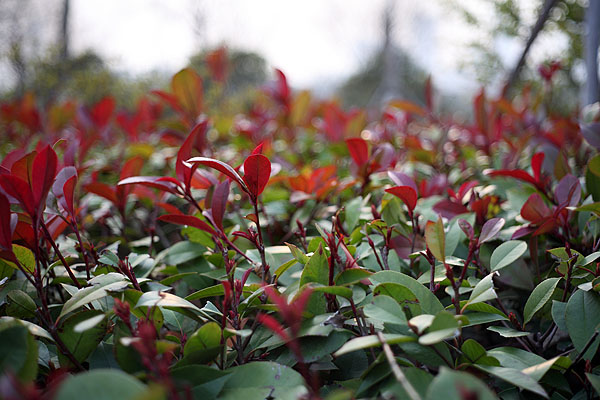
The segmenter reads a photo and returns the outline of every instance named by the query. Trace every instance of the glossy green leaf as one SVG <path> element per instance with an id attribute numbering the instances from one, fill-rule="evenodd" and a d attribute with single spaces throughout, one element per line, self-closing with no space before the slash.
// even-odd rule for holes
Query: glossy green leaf
<path id="1" fill-rule="evenodd" d="M 57 391 L 55 398 L 57 400 L 80 400 L 83 394 L 94 400 L 112 400 L 116 399 L 129 400 L 135 400 L 144 393 L 146 386 L 132 376 L 118 370 L 112 369 L 99 369 L 91 371 L 85 372 L 70 376 L 62 383 Z"/>
<path id="2" fill-rule="evenodd" d="M 511 240 L 501 244 L 495 249 L 491 256 L 490 265 L 491 271 L 497 271 L 510 265 L 525 253 L 527 249 L 527 245 L 525 242 L 517 240 Z"/>
<path id="3" fill-rule="evenodd" d="M 586 292 L 578 289 L 571 297 L 567 304 L 565 314 L 565 320 L 568 333 L 575 347 L 578 351 L 582 351 L 585 346 L 592 336 L 600 323 L 600 295 L 593 291 Z M 600 343 L 600 337 L 597 337 L 585 354 L 583 358 L 587 360 L 592 358 L 596 352 Z"/>
<path id="4" fill-rule="evenodd" d="M 526 303 L 524 309 L 524 325 L 528 323 L 532 318 L 550 299 L 560 280 L 560 278 L 550 278 L 543 281 L 533 290 Z"/>
<path id="5" fill-rule="evenodd" d="M 60 313 L 59 318 L 91 302 L 102 298 L 108 295 L 107 290 L 115 291 L 127 287 L 128 283 L 123 275 L 116 273 L 109 273 L 93 278 L 90 282 L 93 286 L 80 289 L 68 300 L 65 303 Z"/>
<path id="6" fill-rule="evenodd" d="M 344 354 L 369 348 L 381 346 L 381 343 L 377 335 L 369 335 L 367 336 L 357 337 L 346 342 L 339 350 L 334 353 L 335 357 L 338 357 Z M 398 334 L 383 334 L 385 342 L 391 345 L 394 344 L 410 342 L 416 341 L 416 338 L 409 336 Z"/>

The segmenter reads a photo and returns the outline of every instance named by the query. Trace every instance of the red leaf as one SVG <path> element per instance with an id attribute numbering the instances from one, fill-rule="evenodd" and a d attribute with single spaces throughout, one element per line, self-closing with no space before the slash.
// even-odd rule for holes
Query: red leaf
<path id="1" fill-rule="evenodd" d="M 230 185 L 228 180 L 217 185 L 214 190 L 212 197 L 211 207 L 213 219 L 217 227 L 223 230 L 223 217 L 225 213 L 227 201 L 229 195 Z"/>
<path id="2" fill-rule="evenodd" d="M 28 183 L 23 180 L 22 179 L 12 175 L 5 175 L 0 175 L 0 185 L 8 195 L 17 200 L 26 213 L 33 217 L 36 215 L 36 209 L 33 194 Z"/>
<path id="3" fill-rule="evenodd" d="M 540 195 L 534 192 L 528 199 L 521 209 L 521 216 L 526 220 L 534 223 L 538 223 L 552 214 L 550 209 L 546 205 Z"/>
<path id="4" fill-rule="evenodd" d="M 113 112 L 115 108 L 115 102 L 114 98 L 107 96 L 101 100 L 92 108 L 90 112 L 90 116 L 94 123 L 97 127 L 101 128 L 105 127 L 108 123 Z"/>
<path id="5" fill-rule="evenodd" d="M 63 208 L 72 215 L 74 214 L 74 191 L 77 180 L 77 169 L 71 166 L 69 166 L 60 170 L 56 177 L 52 187 L 52 191 Z"/>
<path id="6" fill-rule="evenodd" d="M 171 204 L 162 202 L 159 202 L 155 204 L 160 207 L 167 212 L 171 214 L 180 215 L 184 215 L 177 207 Z"/>
<path id="7" fill-rule="evenodd" d="M 35 203 L 40 212 L 46 207 L 44 203 L 47 195 L 52 186 L 56 175 L 58 162 L 56 153 L 54 151 L 50 146 L 46 146 L 43 150 L 36 155 L 33 162 L 31 187 L 33 192 Z"/>
<path id="8" fill-rule="evenodd" d="M 506 176 L 515 178 L 529 183 L 535 186 L 537 185 L 536 179 L 526 172 L 522 170 L 497 170 L 488 172 L 488 176 Z"/>
<path id="9" fill-rule="evenodd" d="M 244 191 L 249 192 L 246 184 L 242 178 L 232 167 L 225 163 L 221 161 L 210 158 L 202 157 L 194 157 L 186 161 L 189 163 L 197 163 L 214 169 L 224 174 L 235 181 L 241 186 Z"/>
<path id="10" fill-rule="evenodd" d="M 416 184 L 412 178 L 411 178 L 407 175 L 403 173 L 395 171 L 388 171 L 388 177 L 398 186 L 407 186 L 411 187 L 414 191 L 418 193 L 418 189 Z"/>
<path id="11" fill-rule="evenodd" d="M 279 336 L 280 336 L 283 341 L 286 342 L 290 341 L 291 339 L 284 329 L 282 325 L 274 318 L 269 315 L 265 314 L 259 314 L 257 317 L 259 323 L 265 326 Z"/>
<path id="12" fill-rule="evenodd" d="M 531 161 L 531 165 L 535 180 L 537 183 L 541 183 L 541 170 L 545 155 L 543 152 L 539 152 L 535 154 L 534 154 Z"/>
<path id="13" fill-rule="evenodd" d="M 479 184 L 479 182 L 475 180 L 476 181 L 471 181 L 465 182 L 461 185 L 458 191 L 458 199 L 459 201 L 463 201 L 465 197 L 469 192 L 469 191 L 475 187 Z"/>
<path id="14" fill-rule="evenodd" d="M 117 186 L 127 185 L 138 184 L 147 186 L 175 194 L 179 193 L 177 189 L 180 185 L 180 183 L 172 178 L 167 177 L 147 176 L 135 176 L 133 177 L 126 178 L 118 182 Z"/>
<path id="15" fill-rule="evenodd" d="M 262 143 L 258 144 L 252 152 L 251 154 L 253 155 L 258 154 L 262 154 L 262 151 L 264 146 L 264 142 L 260 142 Z"/>
<path id="16" fill-rule="evenodd" d="M 197 217 L 184 215 L 167 214 L 162 216 L 158 217 L 159 220 L 180 225 L 184 225 L 191 226 L 209 233 L 216 236 L 217 234 L 213 228 L 205 222 L 198 218 Z"/>
<path id="17" fill-rule="evenodd" d="M 271 171 L 271 164 L 267 157 L 259 154 L 251 155 L 244 161 L 244 176 L 243 178 L 249 190 L 249 193 L 256 198 L 262 193 L 269 180 Z"/>
<path id="18" fill-rule="evenodd" d="M 434 205 L 433 209 L 443 217 L 449 219 L 451 219 L 458 215 L 463 214 L 468 212 L 468 209 L 463 205 L 459 203 L 445 199 L 440 201 Z"/>
<path id="19" fill-rule="evenodd" d="M 369 159 L 368 146 L 367 142 L 361 138 L 349 138 L 351 139 L 346 139 L 346 143 L 352 158 L 357 165 L 361 167 L 367 163 Z"/>
<path id="20" fill-rule="evenodd" d="M 191 178 L 189 170 L 190 168 L 183 163 L 191 157 L 192 151 L 198 141 L 199 135 L 201 139 L 201 143 L 199 151 L 203 149 L 205 143 L 205 137 L 208 126 L 208 120 L 205 119 L 194 126 L 178 152 L 176 164 L 176 175 L 179 180 L 187 186 Z"/>
<path id="21" fill-rule="evenodd" d="M 84 187 L 87 192 L 93 193 L 110 201 L 117 206 L 118 201 L 116 193 L 114 189 L 110 186 L 104 183 L 100 182 L 93 182 L 88 184 Z"/>
<path id="22" fill-rule="evenodd" d="M 489 241 L 494 239 L 505 224 L 505 220 L 502 218 L 493 218 L 485 222 L 482 228 L 481 233 L 479 237 L 479 244 Z"/>
<path id="23" fill-rule="evenodd" d="M 558 184 L 555 189 L 555 197 L 558 202 L 559 206 L 566 207 L 570 206 L 572 207 L 577 206 L 581 198 L 581 185 L 578 179 L 574 175 L 568 174 L 562 178 Z"/>
<path id="24" fill-rule="evenodd" d="M 385 191 L 394 195 L 402 200 L 407 206 L 411 215 L 417 203 L 417 194 L 415 190 L 411 187 L 407 186 L 396 186 L 391 188 L 385 190 Z"/>
<path id="25" fill-rule="evenodd" d="M 13 225 L 12 227 L 10 204 L 8 200 L 4 195 L 0 193 L 0 249 L 8 251 L 12 251 L 12 239 Z"/>
<path id="26" fill-rule="evenodd" d="M 140 171 L 144 164 L 144 159 L 138 156 L 132 158 L 125 162 L 121 170 L 120 177 L 119 179 L 122 180 L 126 178 L 139 175 Z"/>

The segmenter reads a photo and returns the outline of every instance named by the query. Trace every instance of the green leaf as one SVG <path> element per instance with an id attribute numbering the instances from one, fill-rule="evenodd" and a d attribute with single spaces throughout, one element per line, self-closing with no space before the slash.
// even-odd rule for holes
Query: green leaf
<path id="1" fill-rule="evenodd" d="M 317 283 L 328 287 L 329 279 L 329 272 L 328 259 L 324 249 L 320 244 L 318 248 L 310 258 L 303 270 L 300 278 L 299 285 L 301 287 L 309 283 Z M 314 314 L 319 314 L 325 312 L 326 306 L 326 300 L 324 296 L 311 296 L 305 311 Z"/>
<path id="2" fill-rule="evenodd" d="M 324 286 L 316 284 L 308 284 L 308 286 L 312 288 L 313 292 L 320 293 L 326 293 L 334 295 L 343 297 L 348 299 L 352 298 L 353 293 L 351 289 L 346 287 L 340 286 Z"/>
<path id="3" fill-rule="evenodd" d="M 363 310 L 368 318 L 380 321 L 384 323 L 388 323 L 402 325 L 406 325 L 407 323 L 406 317 L 401 307 L 393 298 L 383 295 L 374 297 L 371 303 L 364 306 Z"/>
<path id="4" fill-rule="evenodd" d="M 91 328 L 81 332 L 76 331 L 75 327 L 80 324 L 89 320 L 89 319 L 100 315 L 104 317 L 104 313 L 99 310 L 86 310 L 74 314 L 65 319 L 59 327 L 58 331 L 58 335 L 67 348 L 72 354 L 77 361 L 82 362 L 86 360 L 96 349 L 98 345 L 103 339 L 107 331 L 107 323 L 105 318 Z M 59 359 L 61 366 L 73 367 L 71 361 L 61 353 L 59 353 Z"/>
<path id="5" fill-rule="evenodd" d="M 464 372 L 460 372 L 454 371 L 446 367 L 441 367 L 439 372 L 430 385 L 427 391 L 426 400 L 437 400 L 441 399 L 448 400 L 462 400 L 466 397 L 462 394 L 466 391 L 478 400 L 497 400 L 496 396 L 487 386 L 484 382 L 478 379 L 474 375 Z"/>
<path id="6" fill-rule="evenodd" d="M 113 369 L 99 369 L 91 371 L 85 372 L 70 376 L 59 386 L 56 395 L 55 400 L 80 400 L 84 394 L 94 400 L 112 400 L 116 399 L 129 400 L 135 400 L 146 390 L 146 386 L 133 377 L 121 371 Z"/>
<path id="7" fill-rule="evenodd" d="M 17 320 L 3 320 L 0 325 L 0 372 L 5 373 L 11 371 L 25 381 L 30 381 L 36 378 L 38 367 L 37 361 L 38 357 L 38 345 L 26 326 Z"/>
<path id="8" fill-rule="evenodd" d="M 376 286 L 373 290 L 374 295 L 382 294 L 393 298 L 399 303 L 410 302 L 417 303 L 417 298 L 413 292 L 407 287 L 397 283 L 389 282 L 387 283 L 382 283 Z"/>
<path id="9" fill-rule="evenodd" d="M 208 287 L 195 292 L 185 297 L 185 300 L 191 301 L 205 298 L 210 297 L 224 296 L 224 288 L 222 284 L 218 284 L 213 286 Z M 244 294 L 252 294 L 252 289 L 251 291 L 247 285 L 242 290 Z"/>
<path id="10" fill-rule="evenodd" d="M 70 299 L 66 301 L 60 313 L 59 318 L 91 302 L 102 298 L 108 295 L 107 290 L 114 291 L 127 287 L 128 283 L 123 275 L 116 273 L 110 273 L 90 279 L 90 283 L 94 286 L 84 288 L 77 291 Z"/>
<path id="11" fill-rule="evenodd" d="M 472 292 L 464 308 L 468 305 L 479 303 L 491 300 L 497 298 L 497 295 L 494 289 L 493 284 L 493 277 L 496 272 L 492 272 L 481 280 L 475 287 Z"/>
<path id="12" fill-rule="evenodd" d="M 600 322 L 600 296 L 595 291 L 587 291 L 577 290 L 571 297 L 566 305 L 565 319 L 567 331 L 577 351 L 581 352 L 596 330 Z M 600 337 L 597 337 L 595 341 L 585 353 L 584 359 L 588 360 L 592 358 L 596 352 L 600 343 Z"/>
<path id="13" fill-rule="evenodd" d="M 35 336 L 44 338 L 50 341 L 54 340 L 48 331 L 37 325 L 31 322 L 24 320 L 22 320 L 7 316 L 3 316 L 5 317 L 0 317 L 0 326 L 4 323 L 11 323 L 15 321 L 27 327 L 30 333 Z"/>
<path id="14" fill-rule="evenodd" d="M 503 367 L 511 368 L 521 370 L 540 364 L 546 361 L 545 359 L 533 353 L 513 347 L 500 347 L 487 351 L 488 355 L 492 356 L 499 360 Z"/>
<path id="15" fill-rule="evenodd" d="M 600 395 L 600 376 L 589 373 L 586 373 L 585 375 L 598 395 Z"/>
<path id="16" fill-rule="evenodd" d="M 438 261 L 445 262 L 445 234 L 443 224 L 441 217 L 438 217 L 438 219 L 436 222 L 428 221 L 425 228 L 425 240 L 427 245 L 431 252 Z"/>
<path id="17" fill-rule="evenodd" d="M 292 244 L 286 242 L 285 244 L 287 245 L 295 259 L 298 262 L 304 265 L 308 262 L 309 258 L 307 255 L 296 246 Z"/>
<path id="18" fill-rule="evenodd" d="M 170 307 L 182 309 L 189 309 L 194 311 L 199 314 L 204 318 L 211 319 L 207 314 L 189 301 L 170 293 L 157 291 L 150 291 L 152 292 L 147 292 L 142 295 L 135 306 L 137 308 L 145 306 L 148 307 Z"/>
<path id="19" fill-rule="evenodd" d="M 341 272 L 336 276 L 334 280 L 335 284 L 341 286 L 345 286 L 350 285 L 368 278 L 372 275 L 372 272 L 362 268 L 351 268 L 345 270 Z"/>
<path id="20" fill-rule="evenodd" d="M 526 303 L 524 309 L 524 325 L 528 323 L 537 312 L 548 302 L 560 280 L 560 278 L 550 278 L 543 281 L 533 290 Z"/>
<path id="21" fill-rule="evenodd" d="M 346 227 L 348 232 L 352 232 L 358 223 L 360 219 L 361 209 L 363 202 L 363 198 L 359 196 L 354 198 L 347 203 L 346 203 L 344 207 L 345 211 L 345 219 Z"/>
<path id="22" fill-rule="evenodd" d="M 478 365 L 474 365 L 479 369 L 486 372 L 491 375 L 522 389 L 530 391 L 543 397 L 548 398 L 547 394 L 543 387 L 537 383 L 535 379 L 524 373 L 516 369 L 510 368 L 492 366 Z"/>
<path id="23" fill-rule="evenodd" d="M 36 264 L 35 261 L 35 257 L 32 251 L 26 247 L 16 244 L 12 244 L 12 250 L 19 263 L 23 266 L 25 270 L 31 273 L 34 273 Z M 11 261 L 3 260 L 6 264 L 15 269 L 18 269 L 17 265 Z"/>
<path id="24" fill-rule="evenodd" d="M 6 298 L 8 303 L 6 309 L 6 314 L 14 317 L 21 318 L 31 318 L 36 316 L 37 306 L 32 298 L 28 294 L 21 290 L 12 290 L 7 293 Z"/>
<path id="25" fill-rule="evenodd" d="M 454 315 L 447 311 L 441 311 L 436 315 L 427 329 L 427 333 L 419 337 L 419 343 L 423 345 L 433 345 L 447 339 L 456 337 L 460 332 L 459 327 L 459 323 L 454 316 Z"/>
<path id="26" fill-rule="evenodd" d="M 488 330 L 499 334 L 499 335 L 503 337 L 510 338 L 526 336 L 530 334 L 530 332 L 525 332 L 516 330 L 512 328 L 501 326 L 491 326 L 486 329 Z"/>
<path id="27" fill-rule="evenodd" d="M 284 400 L 294 400 L 307 394 L 307 391 L 304 385 L 304 380 L 300 374 L 291 368 L 272 362 L 253 362 L 225 370 L 231 373 L 218 397 L 223 400 L 236 400 L 240 399 L 249 400 L 263 400 L 267 398 L 272 398 Z"/>
<path id="28" fill-rule="evenodd" d="M 354 338 L 345 343 L 338 351 L 334 353 L 335 358 L 344 354 L 373 347 L 377 347 L 381 345 L 381 343 L 377 335 L 371 335 Z M 391 345 L 401 343 L 412 342 L 416 340 L 414 337 L 398 334 L 382 334 L 386 342 Z"/>
<path id="29" fill-rule="evenodd" d="M 445 309 L 444 307 L 436 296 L 426 287 L 413 278 L 409 276 L 396 271 L 381 271 L 374 274 L 369 278 L 374 285 L 390 282 L 393 283 L 397 283 L 406 287 L 416 296 L 419 301 L 419 304 L 423 312 L 429 314 L 435 314 Z"/>
<path id="30" fill-rule="evenodd" d="M 525 242 L 517 240 L 511 240 L 502 244 L 495 249 L 491 256 L 490 265 L 491 271 L 496 271 L 506 267 L 510 265 L 525 253 L 527 249 L 527 245 Z"/>
<path id="31" fill-rule="evenodd" d="M 216 322 L 208 322 L 196 331 L 186 342 L 184 349 L 184 358 L 176 365 L 179 366 L 194 364 L 204 364 L 210 362 L 219 355 L 221 346 L 221 328 Z"/>
<path id="32" fill-rule="evenodd" d="M 553 299 L 552 306 L 552 312 L 551 310 L 553 320 L 556 324 L 558 328 L 564 332 L 568 331 L 567 330 L 565 318 L 565 314 L 566 310 L 567 302 L 561 302 Z"/>

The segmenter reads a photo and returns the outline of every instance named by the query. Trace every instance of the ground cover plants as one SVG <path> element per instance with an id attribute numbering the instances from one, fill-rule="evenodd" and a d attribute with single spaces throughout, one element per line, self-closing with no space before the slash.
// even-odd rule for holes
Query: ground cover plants
<path id="1" fill-rule="evenodd" d="M 341 109 L 335 101 L 314 100 L 308 92 L 293 92 L 279 70 L 273 83 L 241 101 L 225 97 L 226 73 L 211 63 L 214 78 L 208 91 L 196 72 L 188 68 L 174 75 L 170 89 L 149 93 L 133 111 L 116 110 L 111 97 L 87 108 L 68 101 L 40 110 L 33 96 L 0 105 L 0 232 L 0 397 L 7 399 L 80 399 L 83 392 L 89 399 L 294 399 L 298 398 L 473 399 L 595 399 L 600 389 L 597 349 L 600 344 L 600 154 L 600 113 L 594 109 L 565 114 L 551 108 L 552 76 L 543 86 L 527 85 L 513 100 L 488 98 L 483 90 L 473 101 L 473 118 L 464 122 L 438 113 L 431 83 L 427 86 L 426 105 L 394 100 L 376 112 Z"/>

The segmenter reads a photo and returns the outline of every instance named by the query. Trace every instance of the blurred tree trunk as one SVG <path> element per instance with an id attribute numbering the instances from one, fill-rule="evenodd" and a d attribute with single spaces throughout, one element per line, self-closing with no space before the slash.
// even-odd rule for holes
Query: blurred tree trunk
<path id="1" fill-rule="evenodd" d="M 63 0 L 63 5 L 61 15 L 60 24 L 60 52 L 59 56 L 60 58 L 60 62 L 66 61 L 69 57 L 69 18 L 70 4 L 70 0 Z"/>
<path id="2" fill-rule="evenodd" d="M 503 91 L 503 95 L 506 96 L 512 87 L 516 82 L 525 64 L 526 58 L 534 42 L 543 28 L 550 15 L 550 13 L 559 0 L 546 0 L 535 24 L 532 29 L 523 51 L 517 64 L 509 76 L 509 77 Z M 591 0 L 591 3 L 599 2 L 600 0 Z"/>
<path id="3" fill-rule="evenodd" d="M 592 104 L 598 101 L 600 88 L 598 74 L 598 51 L 600 44 L 600 0 L 591 0 L 585 14 L 585 37 L 584 41 L 586 70 L 587 76 L 584 88 L 584 105 Z"/>

